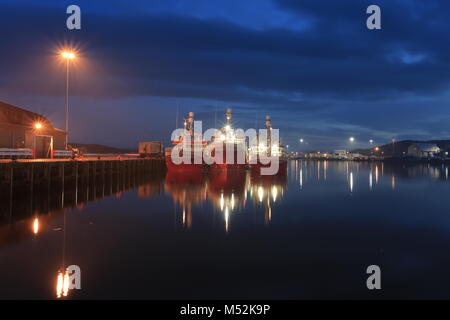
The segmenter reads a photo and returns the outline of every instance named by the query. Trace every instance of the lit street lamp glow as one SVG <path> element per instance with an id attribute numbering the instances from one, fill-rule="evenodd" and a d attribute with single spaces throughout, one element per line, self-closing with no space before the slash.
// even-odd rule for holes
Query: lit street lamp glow
<path id="1" fill-rule="evenodd" d="M 354 142 L 355 138 L 354 137 L 350 137 L 349 140 L 350 142 Z"/>
<path id="2" fill-rule="evenodd" d="M 373 144 L 373 140 L 371 138 L 369 141 L 370 144 Z"/>
<path id="3" fill-rule="evenodd" d="M 304 141 L 305 140 L 301 138 L 299 141 L 301 142 L 299 143 L 303 143 Z"/>
<path id="4" fill-rule="evenodd" d="M 68 51 L 63 51 L 61 54 L 62 57 L 69 60 L 75 59 L 76 55 L 75 57 L 75 53 Z"/>
<path id="5" fill-rule="evenodd" d="M 42 124 L 38 122 L 34 124 L 35 129 L 39 130 L 40 129 L 42 128 Z"/>

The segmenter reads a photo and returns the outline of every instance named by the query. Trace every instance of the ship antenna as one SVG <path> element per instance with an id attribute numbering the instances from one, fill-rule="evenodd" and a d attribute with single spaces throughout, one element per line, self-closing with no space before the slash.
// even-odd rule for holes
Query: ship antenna
<path id="1" fill-rule="evenodd" d="M 265 121 L 267 132 L 267 145 L 269 156 L 271 156 L 272 142 L 272 126 L 270 120 L 270 116 L 268 115 L 266 115 Z"/>
<path id="2" fill-rule="evenodd" d="M 177 103 L 176 116 L 176 125 L 175 129 L 178 129 L 178 124 L 179 110 L 179 103 Z"/>
<path id="3" fill-rule="evenodd" d="M 214 127 L 216 130 L 217 126 L 217 113 L 218 105 L 216 100 L 215 116 L 215 118 L 214 122 L 215 120 Z"/>

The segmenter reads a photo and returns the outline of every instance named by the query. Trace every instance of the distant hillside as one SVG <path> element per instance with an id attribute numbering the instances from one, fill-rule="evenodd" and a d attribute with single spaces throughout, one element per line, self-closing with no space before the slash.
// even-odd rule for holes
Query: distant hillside
<path id="1" fill-rule="evenodd" d="M 73 143 L 69 143 L 71 146 L 79 148 L 85 152 L 89 153 L 110 154 L 116 154 L 133 153 L 137 153 L 137 149 L 125 149 L 112 147 L 98 144 L 89 144 Z"/>
<path id="2" fill-rule="evenodd" d="M 384 156 L 393 156 L 397 157 L 402 155 L 407 152 L 409 146 L 414 143 L 433 143 L 437 145 L 440 149 L 445 151 L 450 150 L 450 140 L 432 140 L 428 141 L 410 140 L 404 140 L 400 141 L 396 141 L 395 143 L 391 143 L 379 146 L 374 146 L 372 149 L 357 149 L 352 151 L 366 155 L 370 155 L 374 153 L 374 148 L 379 147 L 380 150 L 375 153 L 379 154 L 383 153 Z"/>

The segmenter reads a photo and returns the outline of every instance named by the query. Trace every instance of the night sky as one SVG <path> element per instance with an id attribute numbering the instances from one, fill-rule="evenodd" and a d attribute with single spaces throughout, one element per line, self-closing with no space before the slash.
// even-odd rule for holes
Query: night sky
<path id="1" fill-rule="evenodd" d="M 71 68 L 71 88 L 70 141 L 84 143 L 98 143 L 121 147 L 135 147 L 138 141 L 159 140 L 168 141 L 175 124 L 177 104 L 181 115 L 193 110 L 206 127 L 214 127 L 216 110 L 219 126 L 227 107 L 233 108 L 235 126 L 245 128 L 263 126 L 265 114 L 271 114 L 273 126 L 280 129 L 284 143 L 291 145 L 290 150 L 328 150 L 349 146 L 348 137 L 355 136 L 355 146 L 367 147 L 370 138 L 379 144 L 395 139 L 450 139 L 450 96 L 449 92 L 450 68 L 450 1 L 425 0 L 328 0 L 168 0 L 50 1 L 0 0 L 0 100 L 44 114 L 59 128 L 64 128 L 65 68 L 57 52 L 66 45 L 75 46 L 80 56 Z M 66 7 L 71 4 L 80 5 L 82 13 L 82 30 L 70 32 L 66 27 Z M 367 30 L 366 25 L 366 8 L 371 4 L 380 5 L 382 13 L 382 30 Z M 307 144 L 300 145 L 298 138 L 304 138 Z"/>

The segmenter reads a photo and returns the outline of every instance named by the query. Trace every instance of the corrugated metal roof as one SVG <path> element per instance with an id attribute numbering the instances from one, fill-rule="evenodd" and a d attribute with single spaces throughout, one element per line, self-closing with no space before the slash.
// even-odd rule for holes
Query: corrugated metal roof
<path id="1" fill-rule="evenodd" d="M 48 128 L 54 129 L 51 123 L 48 118 L 44 116 L 28 110 L 5 103 L 0 101 L 0 122 L 7 123 L 24 126 L 29 126 L 38 121 L 44 123 Z"/>

